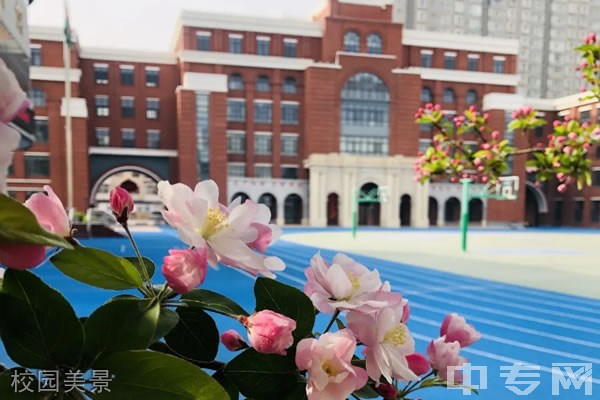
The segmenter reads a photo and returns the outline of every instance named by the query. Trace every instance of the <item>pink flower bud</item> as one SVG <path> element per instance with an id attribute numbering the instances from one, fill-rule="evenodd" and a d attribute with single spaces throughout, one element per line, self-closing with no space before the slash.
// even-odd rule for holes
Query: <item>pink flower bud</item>
<path id="1" fill-rule="evenodd" d="M 381 384 L 376 387 L 377 392 L 382 396 L 384 400 L 387 400 L 396 399 L 397 395 L 397 391 L 395 387 L 391 384 Z"/>
<path id="2" fill-rule="evenodd" d="M 570 146 L 566 146 L 563 148 L 563 152 L 566 154 L 571 154 L 573 150 L 574 149 Z"/>
<path id="3" fill-rule="evenodd" d="M 71 229 L 70 220 L 60 199 L 55 193 L 51 187 L 46 185 L 43 188 L 47 195 L 43 193 L 37 193 L 33 195 L 25 202 L 25 206 L 36 216 L 38 223 L 48 231 L 62 237 L 71 237 Z"/>
<path id="4" fill-rule="evenodd" d="M 528 106 L 524 106 L 526 107 L 523 107 L 523 112 L 524 116 L 528 115 L 533 111 L 532 107 Z"/>
<path id="5" fill-rule="evenodd" d="M 491 135 L 494 140 L 498 140 L 500 136 L 500 132 L 496 130 L 491 133 Z"/>
<path id="6" fill-rule="evenodd" d="M 117 187 L 111 191 L 110 196 L 110 201 L 111 209 L 116 218 L 119 223 L 123 224 L 127 222 L 129 215 L 134 209 L 134 202 L 133 198 L 129 192 L 125 189 L 121 187 Z"/>
<path id="7" fill-rule="evenodd" d="M 409 369 L 418 376 L 427 373 L 431 368 L 430 364 L 426 357 L 419 353 L 415 353 L 405 356 L 408 363 Z"/>
<path id="8" fill-rule="evenodd" d="M 438 371 L 439 377 L 444 380 L 448 379 L 451 371 L 454 372 L 454 383 L 460 383 L 462 380 L 462 375 L 459 369 L 455 368 L 462 366 L 467 360 L 459 355 L 461 347 L 458 342 L 447 343 L 445 337 L 441 337 L 431 341 L 427 349 L 427 353 L 433 368 Z"/>
<path id="9" fill-rule="evenodd" d="M 415 119 L 417 119 L 421 117 L 421 114 L 417 113 L 415 113 L 414 116 Z"/>
<path id="10" fill-rule="evenodd" d="M 237 351 L 241 349 L 247 348 L 248 346 L 241 336 L 237 331 L 233 330 L 228 330 L 222 334 L 220 338 L 222 343 L 228 350 L 233 351 Z"/>
<path id="11" fill-rule="evenodd" d="M 475 330 L 475 328 L 471 325 L 466 323 L 466 320 L 462 317 L 455 313 L 451 313 L 445 317 L 440 329 L 440 336 L 445 336 L 447 344 L 458 340 L 460 346 L 464 348 L 474 343 L 481 338 L 481 334 Z"/>
<path id="12" fill-rule="evenodd" d="M 484 183 L 486 183 L 488 181 L 488 177 L 486 176 L 482 176 L 481 178 L 481 182 Z"/>
<path id="13" fill-rule="evenodd" d="M 483 172 L 485 169 L 485 167 L 481 165 L 477 167 L 477 171 L 479 172 Z"/>
<path id="14" fill-rule="evenodd" d="M 568 138 L 572 140 L 573 140 L 577 139 L 578 135 L 574 132 L 570 132 L 568 135 Z"/>
<path id="15" fill-rule="evenodd" d="M 475 105 L 470 105 L 469 107 L 469 111 L 474 112 L 476 111 L 476 109 Z"/>
<path id="16" fill-rule="evenodd" d="M 485 150 L 489 150 L 491 147 L 492 146 L 488 143 L 483 143 L 481 146 L 481 148 Z"/>
<path id="17" fill-rule="evenodd" d="M 591 144 L 587 142 L 583 144 L 583 146 L 585 149 L 589 149 L 591 146 Z"/>
<path id="18" fill-rule="evenodd" d="M 475 159 L 473 162 L 474 165 L 476 166 L 480 166 L 482 164 L 482 160 L 480 159 Z"/>
<path id="19" fill-rule="evenodd" d="M 272 354 L 287 355 L 286 350 L 292 345 L 294 340 L 292 334 L 296 327 L 296 321 L 270 310 L 263 310 L 248 317 L 244 317 L 241 321 L 247 329 L 249 341 L 256 351 L 266 354 Z"/>
<path id="20" fill-rule="evenodd" d="M 166 279 L 167 285 L 179 294 L 185 294 L 198 286 L 205 281 L 207 266 L 207 248 L 194 248 L 196 249 L 176 250 L 169 250 L 169 255 L 163 258 L 162 272 Z"/>
<path id="21" fill-rule="evenodd" d="M 556 175 L 558 180 L 562 182 L 563 181 L 564 181 L 566 176 L 565 174 L 561 172 L 562 173 L 557 173 L 557 175 Z"/>
<path id="22" fill-rule="evenodd" d="M 511 115 L 513 119 L 515 119 L 519 118 L 519 114 L 515 111 L 513 111 Z"/>
<path id="23" fill-rule="evenodd" d="M 557 120 L 553 121 L 553 126 L 556 127 L 560 126 L 562 124 L 561 121 Z"/>
<path id="24" fill-rule="evenodd" d="M 489 117 L 489 114 L 488 113 L 484 113 L 483 116 L 484 120 L 485 120 L 487 121 Z"/>
<path id="25" fill-rule="evenodd" d="M 455 183 L 458 181 L 457 177 L 454 177 L 454 176 L 450 178 L 450 182 Z"/>
<path id="26" fill-rule="evenodd" d="M 563 193 L 567 191 L 567 185 L 565 184 L 559 184 L 557 188 L 558 192 Z"/>
<path id="27" fill-rule="evenodd" d="M 442 108 L 440 104 L 436 104 L 434 107 L 435 112 L 436 111 L 440 111 Z"/>
<path id="28" fill-rule="evenodd" d="M 582 93 L 586 92 L 586 88 L 584 87 L 582 87 L 578 90 Z"/>
<path id="29" fill-rule="evenodd" d="M 428 110 L 432 110 L 433 108 L 433 104 L 431 103 L 427 103 L 425 107 Z"/>
<path id="30" fill-rule="evenodd" d="M 46 259 L 46 247 L 39 245 L 2 243 L 4 244 L 0 244 L 0 264 L 10 269 L 23 270 L 34 268 L 41 264 Z"/>

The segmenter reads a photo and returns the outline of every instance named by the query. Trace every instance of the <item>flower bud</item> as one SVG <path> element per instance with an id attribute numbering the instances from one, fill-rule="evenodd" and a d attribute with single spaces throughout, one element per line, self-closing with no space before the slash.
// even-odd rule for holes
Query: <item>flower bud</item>
<path id="1" fill-rule="evenodd" d="M 233 351 L 237 351 L 248 347 L 247 343 L 246 343 L 238 332 L 234 330 L 228 330 L 222 334 L 220 338 L 222 343 L 228 350 Z"/>
<path id="2" fill-rule="evenodd" d="M 34 268 L 41 264 L 45 260 L 46 254 L 46 250 L 44 246 L 27 244 L 16 244 L 4 243 L 0 245 L 0 264 L 10 269 L 23 270 Z"/>
<path id="3" fill-rule="evenodd" d="M 129 215 L 134 209 L 134 202 L 133 198 L 129 192 L 125 189 L 121 187 L 117 187 L 111 191 L 110 196 L 110 201 L 111 209 L 116 218 L 119 223 L 123 224 L 127 222 Z"/>
<path id="4" fill-rule="evenodd" d="M 419 353 L 414 353 L 406 356 L 406 360 L 411 371 L 417 375 L 422 375 L 428 372 L 431 368 L 430 364 L 426 357 Z"/>
<path id="5" fill-rule="evenodd" d="M 381 384 L 376 387 L 377 392 L 382 396 L 384 400 L 396 399 L 397 395 L 397 391 L 395 387 L 391 384 Z"/>
<path id="6" fill-rule="evenodd" d="M 557 188 L 558 192 L 563 193 L 567 191 L 567 185 L 565 184 L 559 184 Z"/>
<path id="7" fill-rule="evenodd" d="M 296 327 L 296 321 L 270 310 L 262 310 L 249 317 L 244 317 L 241 321 L 248 331 L 248 338 L 253 348 L 260 353 L 286 355 L 286 350 L 292 345 L 294 340 L 292 334 Z"/>
<path id="8" fill-rule="evenodd" d="M 196 249 L 176 250 L 169 250 L 169 256 L 164 257 L 163 261 L 162 272 L 166 279 L 167 285 L 173 289 L 177 294 L 185 294 L 198 286 L 205 281 L 207 266 L 207 248 L 194 248 Z"/>

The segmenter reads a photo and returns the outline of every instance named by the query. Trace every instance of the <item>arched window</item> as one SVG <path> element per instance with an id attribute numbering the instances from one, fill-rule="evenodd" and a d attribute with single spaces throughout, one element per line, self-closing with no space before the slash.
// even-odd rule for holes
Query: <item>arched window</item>
<path id="1" fill-rule="evenodd" d="M 383 45 L 382 44 L 382 37 L 377 34 L 373 33 L 368 36 L 367 41 L 367 49 L 368 53 L 373 54 L 382 54 L 383 50 L 382 49 Z"/>
<path id="2" fill-rule="evenodd" d="M 229 90 L 242 90 L 244 89 L 244 85 L 242 76 L 239 74 L 233 74 L 229 76 L 228 81 L 228 86 Z"/>
<path id="3" fill-rule="evenodd" d="M 297 91 L 296 81 L 295 78 L 291 77 L 286 77 L 284 80 L 282 89 L 284 93 L 296 93 Z"/>
<path id="4" fill-rule="evenodd" d="M 428 87 L 424 87 L 422 88 L 421 97 L 421 101 L 424 102 L 429 103 L 433 103 L 433 95 L 431 89 Z"/>
<path id="5" fill-rule="evenodd" d="M 358 73 L 349 78 L 342 90 L 341 125 L 340 152 L 345 153 L 379 155 L 388 155 L 389 116 L 389 94 L 386 84 L 376 75 L 369 73 Z"/>
<path id="6" fill-rule="evenodd" d="M 466 92 L 466 104 L 469 105 L 473 105 L 477 104 L 478 100 L 478 95 L 476 91 L 472 89 Z"/>
<path id="7" fill-rule="evenodd" d="M 455 101 L 455 95 L 454 90 L 450 88 L 445 88 L 443 94 L 443 102 L 446 103 L 454 103 Z"/>
<path id="8" fill-rule="evenodd" d="M 260 77 L 259 75 L 256 81 L 256 90 L 259 92 L 269 92 L 270 90 L 270 81 L 268 76 L 261 75 Z"/>
<path id="9" fill-rule="evenodd" d="M 356 32 L 350 31 L 351 32 L 347 32 L 344 36 L 344 50 L 348 52 L 360 52 L 360 37 Z"/>

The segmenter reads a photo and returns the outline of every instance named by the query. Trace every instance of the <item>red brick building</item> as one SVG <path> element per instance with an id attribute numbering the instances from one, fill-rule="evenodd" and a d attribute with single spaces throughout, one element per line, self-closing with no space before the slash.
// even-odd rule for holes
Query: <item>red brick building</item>
<path id="1" fill-rule="evenodd" d="M 460 186 L 442 183 L 420 186 L 412 180 L 412 163 L 419 149 L 427 146 L 431 134 L 414 123 L 414 110 L 428 102 L 440 103 L 448 114 L 460 112 L 471 104 L 485 108 L 484 97 L 491 92 L 498 96 L 513 94 L 518 82 L 516 56 L 518 49 L 517 41 L 406 30 L 392 19 L 391 0 L 330 0 L 325 8 L 310 21 L 274 19 L 184 11 L 180 16 L 170 52 L 156 53 L 85 48 L 84 44 L 71 50 L 71 62 L 74 176 L 76 184 L 75 207 L 83 211 L 90 205 L 105 207 L 110 186 L 123 185 L 136 193 L 141 210 L 151 214 L 161 208 L 156 203 L 155 182 L 161 178 L 193 185 L 200 179 L 213 178 L 222 189 L 222 202 L 241 195 L 269 205 L 277 222 L 350 226 L 352 219 L 352 199 L 357 190 L 385 189 L 387 202 L 360 205 L 359 221 L 366 224 L 427 226 L 458 222 Z M 16 157 L 9 187 L 20 201 L 49 182 L 66 199 L 64 66 L 61 30 L 32 28 L 32 93 L 38 117 L 38 143 Z M 518 208 L 503 202 L 473 202 L 473 220 L 487 222 L 524 222 L 526 197 L 521 196 Z M 504 130 L 506 110 L 491 103 L 489 109 L 494 126 Z M 523 166 L 515 161 L 514 174 L 524 175 Z"/>

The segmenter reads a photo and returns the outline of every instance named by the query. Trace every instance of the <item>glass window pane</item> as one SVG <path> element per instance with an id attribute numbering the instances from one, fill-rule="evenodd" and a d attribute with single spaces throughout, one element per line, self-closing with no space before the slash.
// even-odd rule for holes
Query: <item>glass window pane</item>
<path id="1" fill-rule="evenodd" d="M 242 38 L 240 37 L 229 37 L 229 52 L 235 54 L 241 54 L 242 52 Z"/>
<path id="2" fill-rule="evenodd" d="M 133 129 L 122 129 L 121 132 L 122 140 L 122 144 L 121 142 L 122 147 L 136 147 L 135 144 L 135 130 Z"/>
<path id="3" fill-rule="evenodd" d="M 156 149 L 160 148 L 160 131 L 156 130 L 148 130 L 147 133 L 147 147 L 150 148 Z"/>
<path id="4" fill-rule="evenodd" d="M 108 67 L 106 66 L 94 66 L 94 70 L 95 82 L 97 84 L 107 84 L 108 82 Z"/>
<path id="5" fill-rule="evenodd" d="M 99 146 L 109 146 L 110 144 L 110 140 L 109 129 L 107 128 L 96 128 L 96 145 Z"/>
<path id="6" fill-rule="evenodd" d="M 283 135 L 281 138 L 281 155 L 286 156 L 296 156 L 298 153 L 298 136 L 294 135 Z"/>
<path id="7" fill-rule="evenodd" d="M 146 86 L 149 87 L 158 87 L 159 83 L 159 70 L 157 69 L 146 69 Z"/>
<path id="8" fill-rule="evenodd" d="M 272 151 L 272 136 L 263 134 L 256 134 L 254 138 L 254 148 L 255 154 L 260 155 L 271 155 Z"/>
<path id="9" fill-rule="evenodd" d="M 254 112 L 255 122 L 260 123 L 272 123 L 272 103 L 268 102 L 255 102 L 254 107 Z"/>
<path id="10" fill-rule="evenodd" d="M 294 78 L 290 77 L 286 77 L 284 80 L 283 85 L 283 92 L 286 93 L 292 94 L 297 92 L 296 81 Z"/>
<path id="11" fill-rule="evenodd" d="M 32 66 L 40 66 L 42 65 L 41 54 L 41 47 L 31 47 L 30 50 L 31 56 L 31 60 L 30 62 Z"/>
<path id="12" fill-rule="evenodd" d="M 127 68 L 121 67 L 120 71 L 120 75 L 121 85 L 127 86 L 131 86 L 134 85 L 134 69 L 132 68 Z"/>
<path id="13" fill-rule="evenodd" d="M 36 143 L 43 144 L 47 144 L 49 139 L 48 126 L 48 120 L 46 119 L 37 119 L 35 121 L 35 125 L 36 129 L 35 131 Z"/>
<path id="14" fill-rule="evenodd" d="M 211 49 L 211 35 L 197 35 L 197 50 L 204 51 L 210 51 Z"/>
<path id="15" fill-rule="evenodd" d="M 297 104 L 283 103 L 281 106 L 281 123 L 286 124 L 297 125 L 299 120 L 299 105 Z"/>
<path id="16" fill-rule="evenodd" d="M 359 35 L 355 32 L 350 31 L 352 32 L 347 32 L 344 37 L 344 50 L 348 52 L 359 52 L 360 50 L 360 39 Z"/>
<path id="17" fill-rule="evenodd" d="M 26 177 L 50 177 L 50 171 L 49 156 L 34 155 L 25 155 L 25 173 Z"/>
<path id="18" fill-rule="evenodd" d="M 382 46 L 382 41 L 381 37 L 377 34 L 370 34 L 367 39 L 367 49 L 368 53 L 373 54 L 382 54 L 383 51 Z"/>
<path id="19" fill-rule="evenodd" d="M 285 57 L 296 57 L 296 53 L 297 43 L 295 42 L 288 41 L 284 41 L 284 47 L 283 52 Z"/>
<path id="20" fill-rule="evenodd" d="M 122 117 L 134 117 L 135 113 L 134 106 L 134 99 L 132 98 L 121 98 L 121 105 Z"/>
<path id="21" fill-rule="evenodd" d="M 227 120 L 231 122 L 241 122 L 245 121 L 245 101 L 236 99 L 228 99 L 227 104 Z"/>

